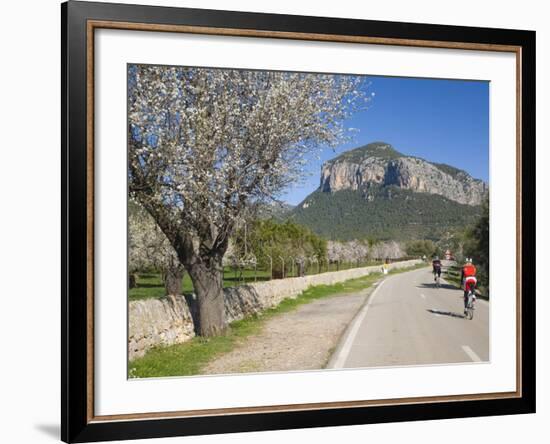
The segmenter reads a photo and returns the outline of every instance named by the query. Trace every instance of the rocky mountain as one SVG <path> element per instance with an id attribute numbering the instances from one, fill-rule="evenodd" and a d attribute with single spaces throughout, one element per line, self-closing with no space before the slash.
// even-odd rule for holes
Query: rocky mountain
<path id="1" fill-rule="evenodd" d="M 430 162 L 423 159 L 402 154 L 386 143 L 376 142 L 344 153 L 322 165 L 320 187 L 286 215 L 309 227 L 315 232 L 327 238 L 344 240 L 370 237 L 380 239 L 406 240 L 423 238 L 437 240 L 451 230 L 465 226 L 475 220 L 480 213 L 480 206 L 488 191 L 487 185 L 482 181 L 471 177 L 468 173 L 448 165 Z"/>
<path id="2" fill-rule="evenodd" d="M 472 178 L 468 173 L 448 165 L 429 162 L 423 159 L 404 155 L 395 150 L 391 145 L 381 142 L 377 142 L 348 151 L 322 165 L 320 189 L 324 192 L 334 192 L 342 190 L 359 190 L 368 198 L 373 199 L 373 195 L 369 193 L 369 188 L 373 186 L 395 186 L 401 189 L 440 195 L 456 202 L 469 205 L 480 205 L 488 190 L 487 185 L 481 180 Z"/>

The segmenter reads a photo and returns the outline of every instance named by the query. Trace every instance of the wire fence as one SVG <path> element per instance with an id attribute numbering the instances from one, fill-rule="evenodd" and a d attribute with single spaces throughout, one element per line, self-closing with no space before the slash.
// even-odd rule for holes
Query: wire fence
<path id="1" fill-rule="evenodd" d="M 305 276 L 325 273 L 379 265 L 381 266 L 385 263 L 409 260 L 414 258 L 408 256 L 396 259 L 376 259 L 349 261 L 307 260 L 303 261 L 280 257 L 278 258 L 270 258 L 268 267 L 259 267 L 254 264 L 244 265 L 232 265 L 224 267 L 224 281 L 236 285 L 247 283 Z"/>
<path id="2" fill-rule="evenodd" d="M 258 267 L 252 264 L 237 266 L 225 265 L 223 269 L 223 287 L 235 287 L 240 285 L 286 278 L 292 278 L 363 267 L 379 265 L 382 272 L 382 264 L 387 260 L 379 259 L 374 259 L 359 261 L 309 261 L 302 263 L 286 258 L 283 270 L 282 259 L 279 263 L 274 262 L 272 266 L 264 267 Z M 163 298 L 168 292 L 162 271 L 157 270 L 141 270 L 132 273 L 133 285 L 129 286 L 129 300 L 137 300 L 151 298 Z M 193 284 L 188 273 L 184 273 L 181 284 L 181 294 L 193 294 Z M 390 262 L 394 262 L 412 259 L 410 256 L 397 259 L 391 259 Z"/>

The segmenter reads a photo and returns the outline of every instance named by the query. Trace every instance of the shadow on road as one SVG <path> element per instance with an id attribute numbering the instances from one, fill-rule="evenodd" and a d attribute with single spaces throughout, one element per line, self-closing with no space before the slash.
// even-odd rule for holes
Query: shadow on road
<path id="1" fill-rule="evenodd" d="M 417 288 L 430 288 L 434 289 L 437 288 L 435 283 L 423 283 L 419 285 L 418 284 Z M 457 289 L 455 286 L 448 284 L 441 283 L 440 286 L 441 289 Z"/>
<path id="2" fill-rule="evenodd" d="M 448 311 L 444 311 L 435 309 L 427 309 L 427 311 L 433 314 L 439 315 L 443 315 L 458 318 L 465 318 L 465 316 L 461 313 L 457 313 Z"/>

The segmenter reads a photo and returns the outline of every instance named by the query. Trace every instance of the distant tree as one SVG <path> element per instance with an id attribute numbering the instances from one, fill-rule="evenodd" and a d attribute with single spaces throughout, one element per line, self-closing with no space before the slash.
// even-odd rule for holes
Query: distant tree
<path id="1" fill-rule="evenodd" d="M 428 258 L 430 258 L 437 254 L 438 254 L 438 248 L 434 242 L 430 240 L 415 240 L 409 241 L 406 245 L 406 252 L 408 256 L 417 257 L 421 257 L 425 256 Z"/>
<path id="2" fill-rule="evenodd" d="M 236 270 L 242 270 L 248 268 L 256 268 L 258 264 L 257 258 L 254 253 L 247 245 L 246 238 L 247 224 L 246 220 L 242 220 L 237 222 L 234 229 L 233 234 L 229 241 L 228 247 L 222 261 L 224 267 L 230 267 Z M 239 235 L 243 236 L 244 240 L 238 238 Z"/>
<path id="3" fill-rule="evenodd" d="M 355 239 L 344 243 L 346 255 L 343 259 L 350 262 L 362 262 L 366 261 L 370 259 L 371 250 L 367 241 Z"/>
<path id="4" fill-rule="evenodd" d="M 466 230 L 465 236 L 466 240 L 464 248 L 465 255 L 472 258 L 478 270 L 478 278 L 481 284 L 487 287 L 489 283 L 489 202 L 487 197 L 482 205 L 482 213 L 477 222 Z"/>
<path id="5" fill-rule="evenodd" d="M 366 261 L 370 259 L 397 259 L 403 257 L 405 254 L 400 244 L 394 241 L 390 241 L 382 242 L 369 239 L 367 240 L 337 241 L 328 241 L 327 248 L 327 252 L 328 260 L 332 262 L 354 263 Z"/>
<path id="6" fill-rule="evenodd" d="M 180 263 L 174 250 L 167 238 L 149 214 L 138 204 L 130 201 L 128 210 L 129 218 L 129 284 L 131 289 L 136 283 L 135 273 L 147 271 L 156 271 L 161 272 L 167 295 L 178 295 L 182 293 L 181 287 L 185 269 Z"/>
<path id="7" fill-rule="evenodd" d="M 389 243 L 388 241 L 388 253 L 387 257 L 391 259 L 398 259 L 404 257 L 406 253 L 405 252 L 403 248 L 402 244 L 394 241 L 390 241 Z"/>
<path id="8" fill-rule="evenodd" d="M 463 250 L 465 241 L 464 239 L 465 233 L 465 229 L 457 229 L 453 230 L 445 231 L 437 242 L 437 246 L 441 252 L 440 256 L 443 256 L 448 249 L 453 257 L 456 261 L 462 261 L 464 257 L 464 253 Z"/>
<path id="9" fill-rule="evenodd" d="M 327 241 L 327 259 L 331 262 L 350 260 L 346 258 L 348 253 L 345 247 L 345 243 L 337 241 Z"/>
<path id="10" fill-rule="evenodd" d="M 272 267 L 273 277 L 280 278 L 287 275 L 292 263 L 297 267 L 307 261 L 325 261 L 327 256 L 327 242 L 313 233 L 307 228 L 290 221 L 280 223 L 271 220 L 257 220 L 247 224 L 246 235 L 243 226 L 239 228 L 235 234 L 235 250 L 240 257 L 246 257 L 246 252 L 257 259 L 259 266 L 265 269 Z M 283 269 L 283 262 L 286 267 Z"/>
<path id="11" fill-rule="evenodd" d="M 343 123 L 366 99 L 361 77 L 341 75 L 135 65 L 129 65 L 128 80 L 129 192 L 150 214 L 164 233 L 191 277 L 198 302 L 198 322 L 200 335 L 207 336 L 218 334 L 225 329 L 222 261 L 237 219 L 251 203 L 272 199 L 288 185 L 301 177 L 306 156 L 324 146 L 337 146 L 347 137 Z"/>
<path id="12" fill-rule="evenodd" d="M 392 241 L 382 242 L 376 243 L 372 249 L 372 254 L 373 258 L 380 259 L 398 259 L 404 256 L 405 254 L 402 247 L 398 242 Z"/>
<path id="13" fill-rule="evenodd" d="M 360 240 L 353 240 L 349 241 L 329 241 L 327 245 L 327 257 L 330 262 L 352 263 L 368 261 L 371 251 L 369 247 L 368 242 Z"/>

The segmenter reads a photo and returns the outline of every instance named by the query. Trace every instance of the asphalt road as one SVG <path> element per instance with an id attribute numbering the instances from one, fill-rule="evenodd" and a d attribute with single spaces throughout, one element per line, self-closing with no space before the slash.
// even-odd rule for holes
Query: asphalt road
<path id="1" fill-rule="evenodd" d="M 473 320 L 468 320 L 463 317 L 463 292 L 443 281 L 439 289 L 435 288 L 430 267 L 391 276 L 382 281 L 348 327 L 329 363 L 327 368 L 347 368 L 441 364 L 489 361 L 489 303 L 478 298 Z"/>

